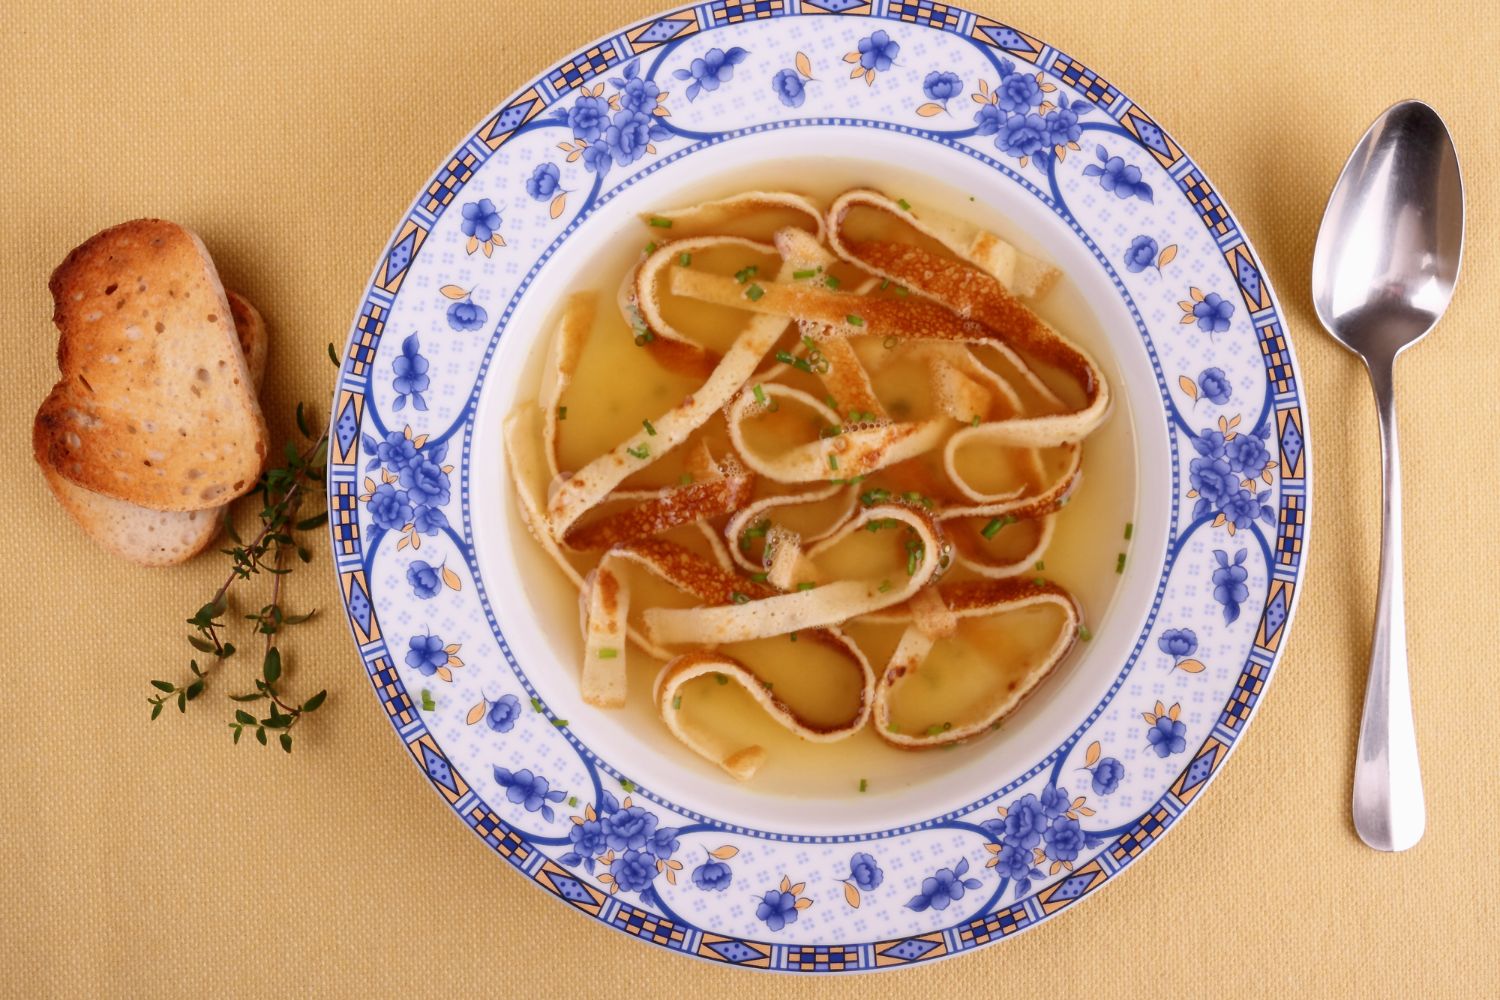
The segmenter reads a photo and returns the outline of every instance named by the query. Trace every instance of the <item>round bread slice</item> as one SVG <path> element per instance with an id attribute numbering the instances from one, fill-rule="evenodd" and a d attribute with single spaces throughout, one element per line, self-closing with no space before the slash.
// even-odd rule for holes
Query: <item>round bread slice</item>
<path id="1" fill-rule="evenodd" d="M 78 487 L 42 460 L 41 466 L 46 482 L 61 505 L 96 543 L 115 555 L 143 566 L 163 566 L 181 563 L 204 550 L 216 538 L 227 506 L 198 511 L 157 511 Z M 269 342 L 264 322 L 258 310 L 247 300 L 230 290 L 227 295 L 236 331 L 254 385 L 258 391 L 263 382 Z"/>
<path id="2" fill-rule="evenodd" d="M 186 511 L 216 508 L 251 489 L 267 454 L 268 436 L 245 357 L 235 339 L 228 302 L 211 259 L 197 236 L 172 222 L 148 219 L 128 222 L 99 233 L 69 254 L 51 278 L 59 340 L 58 363 L 62 376 L 36 414 L 32 443 L 39 462 L 88 490 L 157 510 Z"/>

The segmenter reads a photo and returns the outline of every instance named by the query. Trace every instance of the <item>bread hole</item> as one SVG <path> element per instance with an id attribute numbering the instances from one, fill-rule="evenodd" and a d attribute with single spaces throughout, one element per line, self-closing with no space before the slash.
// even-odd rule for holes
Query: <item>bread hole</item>
<path id="1" fill-rule="evenodd" d="M 161 247 L 163 244 L 163 237 L 155 237 L 151 242 L 152 247 Z"/>
<path id="2" fill-rule="evenodd" d="M 163 322 L 157 321 L 155 324 L 155 332 L 159 334 L 163 333 L 165 330 L 165 326 Z"/>
<path id="3" fill-rule="evenodd" d="M 99 320 L 103 315 L 101 311 L 97 310 L 93 310 L 84 315 L 84 320 L 91 323 Z"/>
<path id="4" fill-rule="evenodd" d="M 265 445 L 263 442 L 257 441 L 255 448 L 255 452 L 257 456 L 264 457 L 265 453 Z"/>
<path id="5" fill-rule="evenodd" d="M 81 438 L 76 432 L 68 431 L 63 436 L 63 440 L 66 447 L 71 450 L 76 450 L 81 448 Z"/>
<path id="6" fill-rule="evenodd" d="M 219 320 L 217 314 L 209 313 L 206 318 L 208 323 L 215 323 Z"/>
<path id="7" fill-rule="evenodd" d="M 200 367 L 195 370 L 195 378 L 201 382 L 207 383 L 212 379 L 209 372 L 206 368 Z"/>
<path id="8" fill-rule="evenodd" d="M 128 433 L 132 434 L 136 434 L 140 431 L 136 424 L 132 423 L 127 423 L 127 429 Z"/>
<path id="9" fill-rule="evenodd" d="M 138 280 L 137 288 L 138 292 L 144 293 L 147 289 L 147 282 L 142 278 Z"/>
<path id="10" fill-rule="evenodd" d="M 139 326 L 132 324 L 125 327 L 123 333 L 126 339 L 133 342 L 140 340 L 143 334 Z"/>
<path id="11" fill-rule="evenodd" d="M 79 373 L 77 376 L 78 380 L 85 388 L 85 389 L 91 393 L 94 391 L 91 385 L 83 374 Z"/>
<path id="12" fill-rule="evenodd" d="M 156 426 L 153 421 L 148 420 L 143 422 L 143 429 L 149 434 L 154 434 L 156 431 Z"/>
<path id="13" fill-rule="evenodd" d="M 217 499 L 225 493 L 225 487 L 221 484 L 211 484 L 202 490 L 199 495 L 202 499 L 210 501 Z"/>
<path id="14" fill-rule="evenodd" d="M 127 298 L 122 296 L 122 297 L 116 300 L 115 308 L 118 311 L 122 310 L 125 306 L 127 302 Z"/>
<path id="15" fill-rule="evenodd" d="M 118 287 L 118 283 L 112 283 L 105 288 L 104 293 L 107 296 L 113 295 Z"/>
<path id="16" fill-rule="evenodd" d="M 189 389 L 190 393 L 195 397 L 202 397 L 202 390 L 201 386 L 195 384 L 190 386 Z"/>
<path id="17" fill-rule="evenodd" d="M 237 491 L 244 489 L 245 484 L 243 480 L 239 480 L 234 483 L 233 489 Z"/>
<path id="18" fill-rule="evenodd" d="M 76 302 L 82 301 L 85 297 L 83 291 L 77 291 L 72 294 L 72 300 Z"/>
<path id="19" fill-rule="evenodd" d="M 186 478 L 190 481 L 197 480 L 203 475 L 202 471 L 196 468 L 190 468 L 186 474 Z"/>
<path id="20" fill-rule="evenodd" d="M 142 464 L 147 467 L 152 467 L 152 462 L 148 459 L 143 459 Z"/>
<path id="21" fill-rule="evenodd" d="M 183 427 L 179 427 L 178 432 L 180 436 L 186 438 L 188 435 L 188 431 Z"/>

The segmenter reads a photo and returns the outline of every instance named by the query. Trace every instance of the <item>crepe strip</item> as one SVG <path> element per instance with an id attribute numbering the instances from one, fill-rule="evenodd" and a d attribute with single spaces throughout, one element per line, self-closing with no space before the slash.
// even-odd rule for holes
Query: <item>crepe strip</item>
<path id="1" fill-rule="evenodd" d="M 561 397 L 570 384 L 596 317 L 597 299 L 593 294 L 580 292 L 569 296 L 564 305 L 557 331 L 553 339 L 548 373 L 545 377 L 541 403 L 544 410 L 550 410 L 556 415 Z M 556 418 L 543 422 L 544 451 L 552 478 L 559 475 L 558 449 L 557 442 L 559 427 Z"/>
<path id="2" fill-rule="evenodd" d="M 548 524 L 554 535 L 561 537 L 583 513 L 601 501 L 618 483 L 686 440 L 740 389 L 762 358 L 776 342 L 786 325 L 785 317 L 761 316 L 753 317 L 699 390 L 675 407 L 652 421 L 655 435 L 641 429 L 561 482 L 548 504 Z M 651 255 L 641 266 L 638 278 L 644 306 L 649 297 L 644 290 L 654 289 L 657 272 L 668 266 L 673 257 L 666 247 Z M 544 419 L 556 420 L 555 412 L 544 415 Z M 654 307 L 642 309 L 649 317 Z M 772 248 L 760 247 L 770 253 Z"/>
<path id="3" fill-rule="evenodd" d="M 804 641 L 822 643 L 841 652 L 861 677 L 861 693 L 856 711 L 847 719 L 829 726 L 812 723 L 775 695 L 753 671 L 736 658 L 717 651 L 699 650 L 669 660 L 657 676 L 653 695 L 657 708 L 670 733 L 696 753 L 715 763 L 740 781 L 750 779 L 766 758 L 766 751 L 759 745 L 743 746 L 706 727 L 691 725 L 690 714 L 682 709 L 683 689 L 689 682 L 710 674 L 718 674 L 743 688 L 774 722 L 809 742 L 826 743 L 846 739 L 864 727 L 872 709 L 876 679 L 869 662 L 857 645 L 836 629 L 820 629 L 801 634 Z"/>
<path id="4" fill-rule="evenodd" d="M 1009 580 L 991 581 L 970 581 L 931 589 L 954 619 L 981 618 L 1049 604 L 1063 610 L 1064 620 L 1052 644 L 1022 677 L 993 692 L 984 704 L 976 707 L 976 718 L 940 732 L 908 733 L 891 729 L 891 705 L 905 685 L 917 675 L 935 643 L 933 634 L 923 628 L 922 614 L 930 621 L 931 610 L 920 612 L 911 604 L 905 610 L 910 622 L 876 687 L 873 720 L 877 734 L 886 743 L 904 749 L 922 749 L 960 743 L 988 731 L 1016 709 L 1067 655 L 1077 638 L 1082 614 L 1070 593 L 1053 583 Z"/>
<path id="5" fill-rule="evenodd" d="M 748 418 L 765 411 L 766 405 L 759 402 L 753 391 L 741 391 L 725 412 L 731 440 L 747 465 L 766 478 L 782 483 L 800 483 L 843 479 L 866 474 L 927 452 L 940 444 L 951 423 L 945 419 L 917 422 L 860 424 L 843 426 L 840 434 L 791 446 L 772 458 L 754 451 L 745 438 L 744 423 Z M 769 400 L 789 400 L 809 408 L 830 426 L 839 426 L 839 415 L 807 392 L 779 383 L 760 384 L 761 394 Z"/>
<path id="6" fill-rule="evenodd" d="M 853 617 L 906 601 L 937 574 L 947 558 L 946 544 L 934 520 L 923 510 L 900 504 L 881 504 L 864 509 L 828 538 L 807 550 L 807 556 L 816 566 L 817 556 L 876 518 L 893 528 L 904 524 L 915 537 L 909 575 L 882 593 L 880 585 L 888 583 L 887 578 L 831 581 L 803 590 L 752 599 L 726 606 L 686 609 L 650 608 L 642 614 L 646 629 L 653 641 L 665 645 L 715 645 L 785 634 L 791 632 L 839 624 Z"/>
<path id="7" fill-rule="evenodd" d="M 749 500 L 754 486 L 754 476 L 743 471 L 711 480 L 664 488 L 626 510 L 569 530 L 563 540 L 568 547 L 577 550 L 594 550 L 607 549 L 622 543 L 659 534 L 681 525 L 698 522 L 735 510 Z"/>
<path id="8" fill-rule="evenodd" d="M 993 273 L 976 264 L 969 255 L 974 249 L 973 240 L 965 250 L 958 250 L 935 231 L 926 232 L 943 242 L 961 258 L 957 261 L 946 259 L 915 245 L 882 241 L 862 242 L 847 238 L 843 231 L 848 212 L 858 205 L 874 209 L 922 230 L 926 229 L 893 201 L 878 192 L 855 190 L 840 196 L 830 208 L 828 227 L 830 244 L 837 255 L 881 277 L 946 306 L 965 319 L 976 320 L 995 334 L 995 339 L 1028 358 L 1055 367 L 1077 383 L 1085 395 L 1085 405 L 1072 413 L 1025 418 L 1009 421 L 1016 426 L 1013 432 L 1029 439 L 1015 438 L 1012 443 L 1042 445 L 1081 440 L 1103 420 L 1110 402 L 1109 388 L 1096 363 L 1084 350 L 1055 331 L 1018 300 Z"/>
<path id="9" fill-rule="evenodd" d="M 774 526 L 777 511 L 792 507 L 824 502 L 842 494 L 844 499 L 843 506 L 822 531 L 801 536 L 803 542 L 810 543 L 819 541 L 834 532 L 853 514 L 857 500 L 853 489 L 840 484 L 829 484 L 800 494 L 775 495 L 756 500 L 741 508 L 731 516 L 725 527 L 724 536 L 728 543 L 728 552 L 735 563 L 750 572 L 758 572 L 767 568 L 767 559 L 751 559 L 748 531 L 763 521 L 769 521 Z"/>

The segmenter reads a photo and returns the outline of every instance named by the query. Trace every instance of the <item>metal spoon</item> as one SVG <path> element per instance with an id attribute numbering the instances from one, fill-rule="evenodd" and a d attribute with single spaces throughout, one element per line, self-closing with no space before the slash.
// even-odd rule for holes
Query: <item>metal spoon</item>
<path id="1" fill-rule="evenodd" d="M 1312 295 L 1319 320 L 1334 338 L 1365 361 L 1379 411 L 1384 479 L 1382 552 L 1376 618 L 1353 789 L 1353 819 L 1360 838 L 1375 850 L 1398 851 L 1415 846 L 1425 830 L 1425 809 L 1411 706 L 1407 663 L 1402 560 L 1401 488 L 1393 380 L 1396 355 L 1431 331 L 1448 306 L 1460 268 L 1463 237 L 1464 196 L 1457 154 L 1447 129 L 1438 114 L 1423 102 L 1407 101 L 1392 106 L 1375 121 L 1351 155 L 1329 198 L 1317 240 L 1312 269 Z"/>

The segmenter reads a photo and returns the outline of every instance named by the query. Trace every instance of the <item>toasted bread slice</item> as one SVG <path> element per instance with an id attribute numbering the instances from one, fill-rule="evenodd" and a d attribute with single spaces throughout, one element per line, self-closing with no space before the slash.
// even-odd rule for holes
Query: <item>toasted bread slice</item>
<path id="1" fill-rule="evenodd" d="M 90 491 L 71 482 L 43 461 L 41 466 L 46 482 L 61 505 L 96 543 L 120 557 L 144 566 L 164 566 L 183 562 L 205 549 L 216 538 L 225 507 L 198 511 L 157 511 Z M 269 341 L 262 317 L 251 303 L 230 290 L 227 294 L 236 332 L 256 390 L 263 384 Z"/>
<path id="2" fill-rule="evenodd" d="M 268 451 L 267 429 L 251 383 L 246 359 L 235 340 L 229 306 L 212 261 L 197 236 L 175 224 L 160 220 L 137 220 L 103 231 L 73 251 L 51 277 L 55 322 L 60 332 L 58 363 L 62 376 L 36 415 L 32 441 L 37 459 L 78 486 L 156 510 L 191 511 L 217 507 L 251 489 Z"/>

